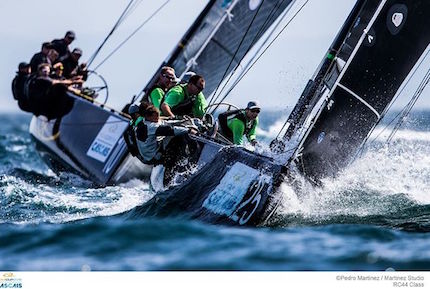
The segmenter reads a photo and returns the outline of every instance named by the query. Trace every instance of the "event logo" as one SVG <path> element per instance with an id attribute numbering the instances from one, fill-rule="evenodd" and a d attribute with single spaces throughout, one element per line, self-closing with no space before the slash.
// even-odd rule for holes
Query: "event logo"
<path id="1" fill-rule="evenodd" d="M 2 275 L 0 278 L 0 288 L 23 288 L 21 278 L 16 277 L 12 272 L 8 272 L 3 274 Z"/>
<path id="2" fill-rule="evenodd" d="M 404 17 L 402 13 L 394 13 L 392 17 L 392 21 L 395 26 L 398 27 L 402 24 Z"/>

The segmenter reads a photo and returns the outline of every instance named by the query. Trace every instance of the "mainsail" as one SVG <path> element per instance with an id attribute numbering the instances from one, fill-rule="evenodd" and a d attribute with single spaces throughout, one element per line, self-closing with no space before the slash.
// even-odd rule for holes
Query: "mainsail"
<path id="1" fill-rule="evenodd" d="M 430 11 L 430 1 L 395 1 L 386 0 L 384 1 L 361 1 L 356 8 L 357 16 L 352 19 L 353 24 L 349 29 L 340 48 L 333 57 L 332 64 L 319 81 L 317 93 L 308 103 L 314 102 L 323 98 L 322 105 L 313 118 L 308 129 L 304 134 L 294 156 L 294 160 L 306 175 L 314 179 L 335 175 L 338 171 L 348 165 L 373 128 L 378 124 L 384 114 L 386 109 L 398 92 L 400 87 L 428 48 L 430 40 L 430 32 L 427 28 L 430 24 L 430 19 L 427 15 Z M 305 108 L 311 110 L 312 104 Z"/>
<path id="2" fill-rule="evenodd" d="M 204 93 L 208 96 L 213 93 L 225 76 L 238 66 L 241 60 L 249 50 L 263 35 L 285 10 L 291 6 L 292 0 L 211 0 L 204 9 L 196 20 L 183 37 L 174 50 L 161 66 L 167 65 L 174 68 L 179 77 L 189 70 L 204 76 L 206 83 Z M 152 87 L 158 76 L 158 70 L 146 86 L 145 91 Z M 232 59 L 233 63 L 229 65 Z"/>

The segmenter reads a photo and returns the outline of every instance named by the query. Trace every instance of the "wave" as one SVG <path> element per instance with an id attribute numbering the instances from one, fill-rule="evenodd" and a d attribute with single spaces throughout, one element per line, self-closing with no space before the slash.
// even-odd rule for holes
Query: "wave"
<path id="1" fill-rule="evenodd" d="M 430 149 L 429 142 L 423 136 L 429 137 L 429 133 L 404 131 L 389 145 L 381 144 L 373 146 L 366 151 L 354 162 L 335 178 L 327 178 L 322 181 L 322 187 L 316 187 L 309 184 L 304 178 L 297 176 L 298 184 L 293 188 L 290 184 L 284 183 L 281 187 L 284 197 L 284 201 L 277 217 L 278 225 L 305 224 L 337 223 L 342 222 L 380 224 L 407 229 L 430 230 L 430 166 Z"/>
<path id="2" fill-rule="evenodd" d="M 91 183 L 73 174 L 64 174 L 60 176 L 48 176 L 34 172 L 22 170 L 17 170 L 16 175 L 0 176 L 0 185 L 2 193 L 0 197 L 0 203 L 3 209 L 0 213 L 0 223 L 15 223 L 19 224 L 26 223 L 63 223 L 91 217 L 116 215 L 144 203 L 153 196 L 148 184 L 139 180 L 132 180 L 122 185 L 99 188 L 91 187 Z"/>

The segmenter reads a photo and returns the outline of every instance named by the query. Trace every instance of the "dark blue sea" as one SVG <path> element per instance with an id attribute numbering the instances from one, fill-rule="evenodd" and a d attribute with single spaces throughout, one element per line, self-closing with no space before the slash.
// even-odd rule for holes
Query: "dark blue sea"
<path id="1" fill-rule="evenodd" d="M 124 219 L 117 215 L 146 203 L 153 195 L 148 184 L 137 179 L 121 185 L 100 188 L 74 174 L 56 175 L 41 161 L 28 132 L 30 116 L 22 114 L 0 114 L 0 237 L 0 271 L 19 270 L 85 270 L 326 270 L 430 270 L 430 112 L 420 111 L 412 114 L 407 123 L 396 135 L 389 145 L 384 144 L 389 132 L 381 127 L 374 132 L 380 137 L 371 139 L 368 149 L 347 169 L 335 179 L 325 179 L 321 188 L 309 186 L 298 194 L 287 184 L 283 184 L 284 202 L 268 227 L 242 228 L 208 224 L 185 217 Z M 262 113 L 260 137 L 267 140 L 275 136 L 283 121 L 282 112 Z"/>

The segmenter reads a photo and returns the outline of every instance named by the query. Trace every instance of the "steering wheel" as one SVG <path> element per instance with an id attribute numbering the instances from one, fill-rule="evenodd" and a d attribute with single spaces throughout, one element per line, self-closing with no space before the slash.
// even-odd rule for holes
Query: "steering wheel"
<path id="1" fill-rule="evenodd" d="M 104 101 L 101 103 L 106 104 L 109 94 L 109 90 L 108 85 L 106 81 L 103 76 L 94 71 L 90 70 L 88 70 L 88 77 L 84 84 L 86 85 L 83 89 L 83 93 L 93 98 L 99 97 L 104 97 Z"/>
<path id="2" fill-rule="evenodd" d="M 211 113 L 211 114 L 215 114 L 213 113 L 222 106 L 228 108 L 225 110 L 229 111 L 233 108 L 238 110 L 239 109 L 236 105 L 226 102 L 218 102 L 220 103 L 215 103 L 210 105 L 207 107 L 207 111 L 209 111 L 209 109 L 213 107 L 215 108 Z"/>

